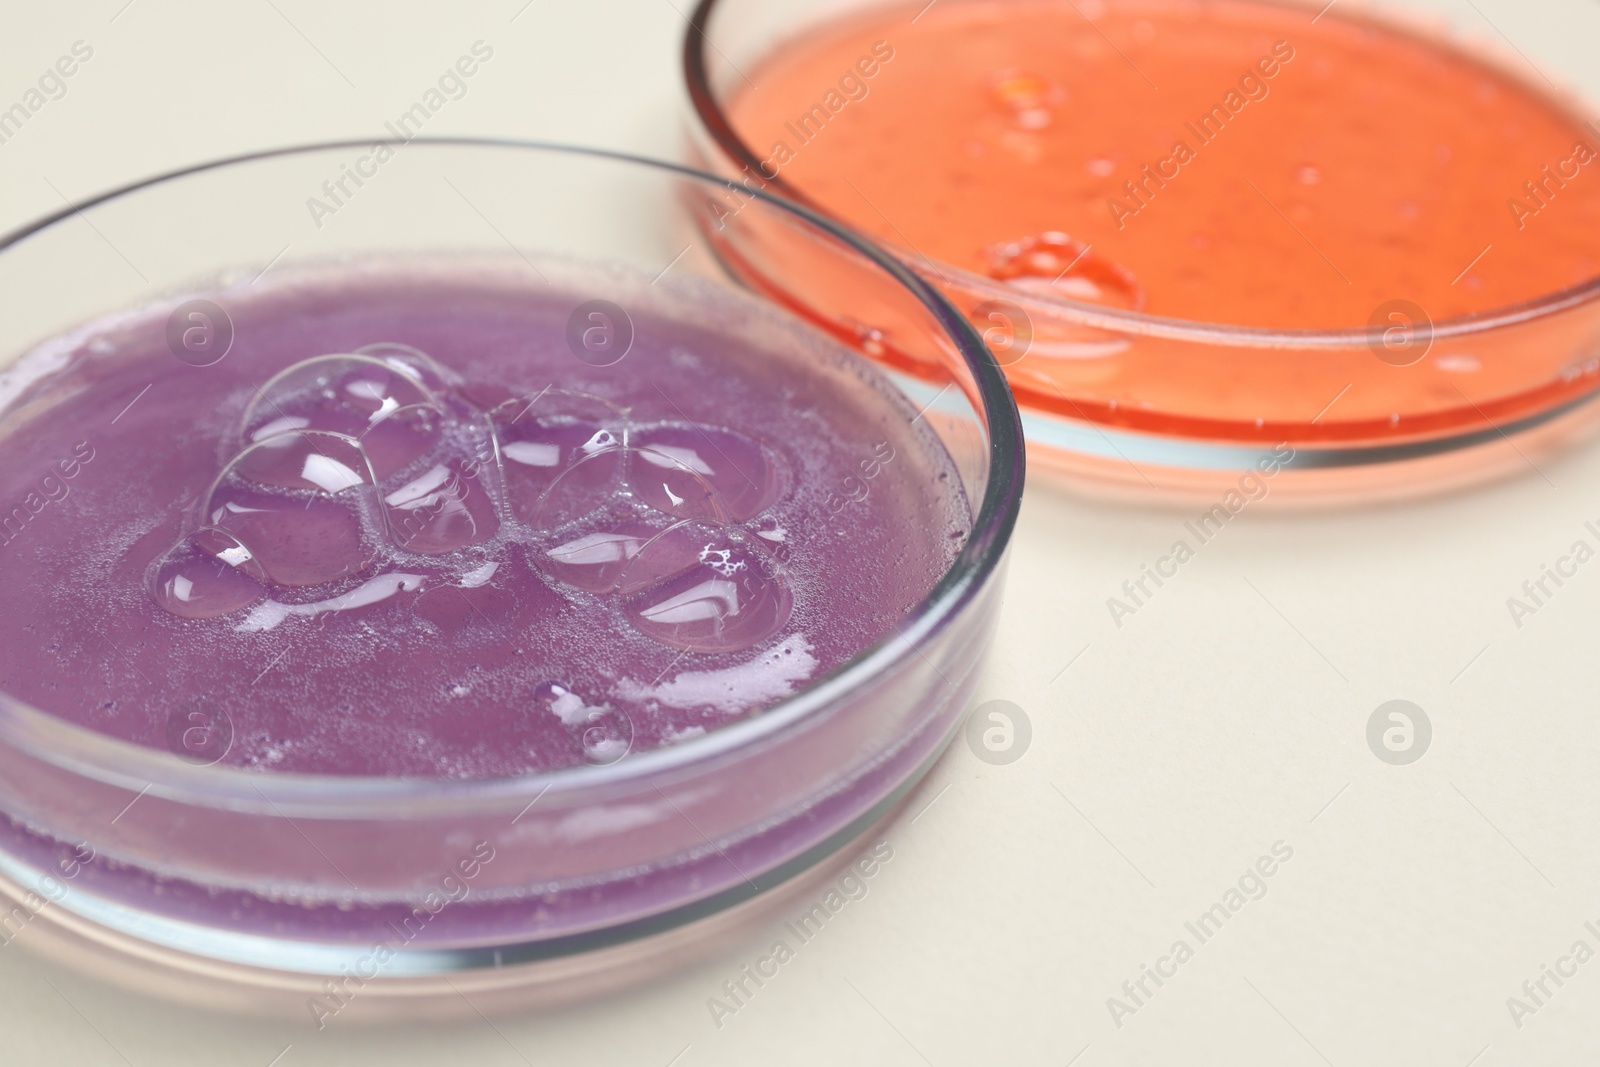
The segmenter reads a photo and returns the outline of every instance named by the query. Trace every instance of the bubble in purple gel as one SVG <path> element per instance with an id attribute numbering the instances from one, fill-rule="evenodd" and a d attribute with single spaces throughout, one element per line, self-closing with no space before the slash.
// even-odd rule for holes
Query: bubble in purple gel
<path id="1" fill-rule="evenodd" d="M 631 595 L 682 573 L 699 564 L 705 547 L 728 538 L 727 532 L 710 524 L 686 520 L 660 531 L 635 554 L 616 583 L 615 592 L 624 595 Z"/>
<path id="2" fill-rule="evenodd" d="M 363 346 L 355 350 L 355 354 L 378 359 L 399 371 L 431 392 L 442 395 L 450 386 L 451 382 L 443 368 L 424 352 L 405 343 L 385 341 Z"/>
<path id="3" fill-rule="evenodd" d="M 363 542 L 361 521 L 350 495 L 338 498 L 306 493 L 293 494 L 260 490 L 230 480 L 214 489 L 206 507 L 205 521 L 235 537 L 251 554 L 271 584 L 288 587 L 306 587 L 355 575 L 364 570 L 374 555 Z"/>
<path id="4" fill-rule="evenodd" d="M 438 407 L 437 398 L 415 377 L 389 362 L 369 355 L 340 354 L 315 357 L 291 366 L 264 384 L 240 420 L 244 443 L 263 441 L 282 433 L 308 429 L 328 430 L 359 438 L 369 427 L 401 408 L 422 404 Z"/>
<path id="5" fill-rule="evenodd" d="M 259 560 L 254 557 L 249 548 L 228 532 L 219 528 L 206 526 L 189 535 L 188 543 L 232 569 L 259 582 L 267 582 L 267 575 Z"/>
<path id="6" fill-rule="evenodd" d="M 622 491 L 625 467 L 625 450 L 616 446 L 607 446 L 578 456 L 572 464 L 557 472 L 546 488 L 530 502 L 528 494 L 537 482 L 532 477 L 519 481 L 513 478 L 512 465 L 518 461 L 508 456 L 506 487 L 513 514 L 538 530 L 557 530 L 599 511 L 615 500 Z"/>
<path id="7" fill-rule="evenodd" d="M 793 596 L 783 572 L 765 551 L 731 529 L 701 542 L 695 564 L 690 570 L 629 599 L 626 615 L 637 630 L 661 643 L 687 651 L 706 653 L 739 651 L 750 647 L 780 631 L 793 610 Z"/>
<path id="8" fill-rule="evenodd" d="M 226 468 L 218 483 L 233 477 L 257 485 L 293 490 L 308 490 L 323 495 L 334 496 L 375 482 L 369 459 L 360 443 L 344 435 L 326 431 L 304 430 L 283 433 L 245 449 Z"/>
<path id="9" fill-rule="evenodd" d="M 631 594 L 681 572 L 696 564 L 702 542 L 713 534 L 697 524 L 681 523 L 668 527 L 620 514 L 620 508 L 609 513 L 603 512 L 565 532 L 560 541 L 544 550 L 541 569 L 564 583 L 589 592 Z"/>
<path id="10" fill-rule="evenodd" d="M 441 446 L 448 416 L 440 409 L 427 405 L 415 405 L 398 409 L 369 426 L 361 435 L 360 442 L 370 462 L 375 480 L 384 481 Z"/>
<path id="11" fill-rule="evenodd" d="M 436 463 L 420 465 L 385 482 L 380 490 L 390 534 L 395 543 L 406 551 L 430 555 L 446 553 L 488 540 L 498 532 L 500 521 L 495 503 L 483 485 L 481 472 L 469 463 L 456 458 L 442 458 Z"/>
<path id="12" fill-rule="evenodd" d="M 374 490 L 370 466 L 359 443 L 339 434 L 326 431 L 291 431 L 246 448 L 221 472 L 202 510 L 201 522 L 227 532 L 250 552 L 269 584 L 293 587 L 314 585 L 359 573 L 374 554 L 364 542 L 359 508 Z"/>
<path id="13" fill-rule="evenodd" d="M 620 412 L 600 398 L 571 391 L 547 389 L 528 397 L 513 398 L 500 404 L 491 414 L 510 511 L 519 521 L 532 522 L 550 489 L 571 469 L 594 456 L 623 446 Z M 534 525 L 559 526 L 595 510 L 620 490 L 622 470 L 618 457 L 588 465 L 549 503 L 550 513 Z"/>
<path id="14" fill-rule="evenodd" d="M 718 427 L 663 425 L 632 430 L 628 443 L 645 451 L 643 458 L 659 468 L 663 455 L 692 471 L 716 491 L 731 520 L 741 522 L 750 519 L 784 497 L 793 483 L 788 466 L 775 450 L 742 433 Z"/>
<path id="15" fill-rule="evenodd" d="M 678 520 L 708 520 L 720 523 L 729 519 L 729 512 L 717 490 L 679 455 L 654 449 L 630 449 L 628 450 L 629 484 L 634 496 L 653 509 Z"/>
<path id="16" fill-rule="evenodd" d="M 641 521 L 621 518 L 596 517 L 594 521 L 583 523 L 545 550 L 541 569 L 568 585 L 594 593 L 610 593 L 617 590 L 618 584 L 629 565 L 661 530 Z"/>
<path id="17" fill-rule="evenodd" d="M 266 590 L 259 579 L 264 576 L 259 564 L 244 545 L 226 531 L 210 528 L 203 528 L 187 537 L 158 560 L 151 572 L 152 595 L 159 606 L 177 616 L 194 619 L 214 618 L 248 607 L 265 595 Z"/>
<path id="18" fill-rule="evenodd" d="M 503 398 L 490 408 L 492 419 L 497 429 L 507 432 L 508 439 L 519 439 L 520 431 L 537 432 L 537 428 L 572 423 L 587 424 L 612 430 L 617 436 L 616 444 L 621 444 L 623 413 L 617 406 L 595 394 L 550 386 L 531 393 Z M 469 383 L 460 390 L 470 396 L 487 395 L 488 386 L 478 383 Z"/>
<path id="19" fill-rule="evenodd" d="M 619 761 L 628 754 L 632 747 L 634 735 L 631 718 L 619 709 L 608 707 L 588 708 L 586 719 L 578 726 L 578 739 L 584 760 L 592 765 L 606 766 Z"/>

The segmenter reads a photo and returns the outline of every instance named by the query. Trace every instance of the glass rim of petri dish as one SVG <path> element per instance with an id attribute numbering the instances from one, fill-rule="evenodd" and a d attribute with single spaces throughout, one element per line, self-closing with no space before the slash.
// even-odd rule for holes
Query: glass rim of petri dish
<path id="1" fill-rule="evenodd" d="M 895 631 L 761 712 L 676 745 L 636 753 L 606 766 L 589 764 L 496 778 L 410 778 L 269 772 L 219 765 L 195 765 L 170 752 L 117 739 L 71 723 L 0 692 L 0 741 L 62 771 L 179 803 L 282 815 L 311 814 L 326 818 L 401 818 L 460 814 L 550 792 L 579 796 L 734 757 L 866 689 L 900 663 L 918 655 L 918 646 L 959 616 L 1001 566 L 1020 508 L 1025 462 L 1020 416 L 1000 367 L 969 321 L 934 288 L 891 256 L 839 224 L 805 206 L 684 165 L 619 151 L 518 138 L 418 135 L 409 139 L 377 138 L 309 142 L 232 155 L 169 170 L 88 196 L 0 235 L 0 256 L 13 251 L 32 237 L 102 204 L 185 177 L 266 160 L 340 150 L 397 147 L 492 149 L 559 155 L 645 168 L 661 175 L 752 197 L 839 242 L 893 279 L 932 316 L 971 377 L 977 396 L 971 399 L 987 423 L 986 484 L 972 516 L 971 531 L 948 570 Z"/>
<path id="2" fill-rule="evenodd" d="M 1075 300 L 1055 293 L 1023 292 L 1002 282 L 948 263 L 930 261 L 930 269 L 941 278 L 957 282 L 962 289 L 982 297 L 1046 307 L 1068 313 L 1082 326 L 1188 343 L 1295 351 L 1344 350 L 1369 344 L 1375 333 L 1374 326 L 1298 329 L 1250 326 L 1157 315 Z M 740 136 L 712 88 L 706 50 L 714 47 L 709 36 L 710 21 L 725 0 L 700 0 L 689 19 L 682 46 L 682 66 L 693 115 L 712 142 L 744 173 L 753 173 L 768 188 L 822 216 L 831 217 L 825 208 L 779 173 L 769 176 L 763 168 L 764 161 Z M 1477 335 L 1554 316 L 1577 307 L 1600 302 L 1600 275 L 1521 302 L 1428 322 L 1429 334 L 1434 342 Z M 1361 15 L 1399 33 L 1416 34 L 1405 22 L 1364 8 Z M 1536 84 L 1512 68 L 1499 69 L 1495 72 L 1540 92 Z M 896 242 L 879 241 L 907 262 L 919 257 L 914 249 L 900 247 Z M 1306 7 L 1295 0 L 1271 0 L 1275 3 Z M 1480 62 L 1488 61 L 1485 56 L 1473 55 Z"/>

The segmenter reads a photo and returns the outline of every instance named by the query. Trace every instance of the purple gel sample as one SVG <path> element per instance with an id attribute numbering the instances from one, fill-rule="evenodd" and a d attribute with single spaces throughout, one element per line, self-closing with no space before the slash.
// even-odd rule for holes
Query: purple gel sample
<path id="1" fill-rule="evenodd" d="M 283 271 L 242 289 L 211 294 L 231 316 L 235 341 L 222 363 L 193 368 L 167 351 L 164 308 L 94 322 L 13 368 L 0 382 L 8 403 L 0 431 L 0 689 L 62 719 L 135 743 L 165 748 L 170 718 L 199 700 L 228 714 L 233 739 L 222 763 L 265 771 L 423 777 L 491 777 L 620 759 L 628 753 L 686 741 L 785 698 L 888 635 L 947 571 L 971 521 L 951 460 L 912 408 L 871 370 L 779 315 L 700 290 L 649 286 L 613 272 L 536 285 L 492 273 L 424 274 L 372 265 L 344 273 Z M 635 340 L 625 358 L 602 368 L 576 358 L 565 341 L 569 313 L 599 290 L 629 308 Z"/>

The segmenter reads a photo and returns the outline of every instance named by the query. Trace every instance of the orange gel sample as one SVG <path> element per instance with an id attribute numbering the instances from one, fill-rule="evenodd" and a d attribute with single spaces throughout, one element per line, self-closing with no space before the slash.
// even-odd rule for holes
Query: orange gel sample
<path id="1" fill-rule="evenodd" d="M 782 184 L 893 247 L 1020 287 L 1170 318 L 1278 329 L 1365 328 L 1375 309 L 1395 299 L 1413 301 L 1435 321 L 1512 305 L 1600 276 L 1600 131 L 1546 93 L 1533 71 L 1525 82 L 1426 36 L 1344 14 L 1247 0 L 942 0 L 917 15 L 921 0 L 826 23 L 770 54 L 728 103 L 733 126 Z"/>

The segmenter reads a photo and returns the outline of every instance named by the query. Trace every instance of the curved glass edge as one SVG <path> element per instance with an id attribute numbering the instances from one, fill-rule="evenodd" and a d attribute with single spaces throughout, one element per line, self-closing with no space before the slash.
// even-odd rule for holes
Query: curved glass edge
<path id="1" fill-rule="evenodd" d="M 706 897 L 649 916 L 593 930 L 549 938 L 467 949 L 404 948 L 383 965 L 383 979 L 406 979 L 494 969 L 558 959 L 645 940 L 691 924 L 767 894 L 838 853 L 896 810 L 941 758 L 956 734 L 954 725 L 936 748 L 895 788 L 840 829 L 787 860 Z M 318 944 L 235 932 L 138 911 L 110 900 L 84 894 L 80 890 L 52 904 L 93 925 L 188 956 L 253 968 L 325 977 L 350 973 L 359 961 L 370 960 L 371 946 Z M 46 900 L 50 877 L 0 851 L 0 875 Z"/>
<path id="2" fill-rule="evenodd" d="M 1390 444 L 1320 448 L 1297 443 L 1292 459 L 1282 461 L 1273 448 L 1242 444 L 1216 444 L 1123 430 L 1067 419 L 1030 409 L 1021 416 L 1031 446 L 1115 461 L 1199 471 L 1237 472 L 1251 468 L 1264 459 L 1277 458 L 1284 470 L 1322 470 L 1394 463 L 1439 456 L 1506 439 L 1537 428 L 1594 404 L 1600 394 L 1600 389 L 1509 423 L 1445 437 Z"/>

